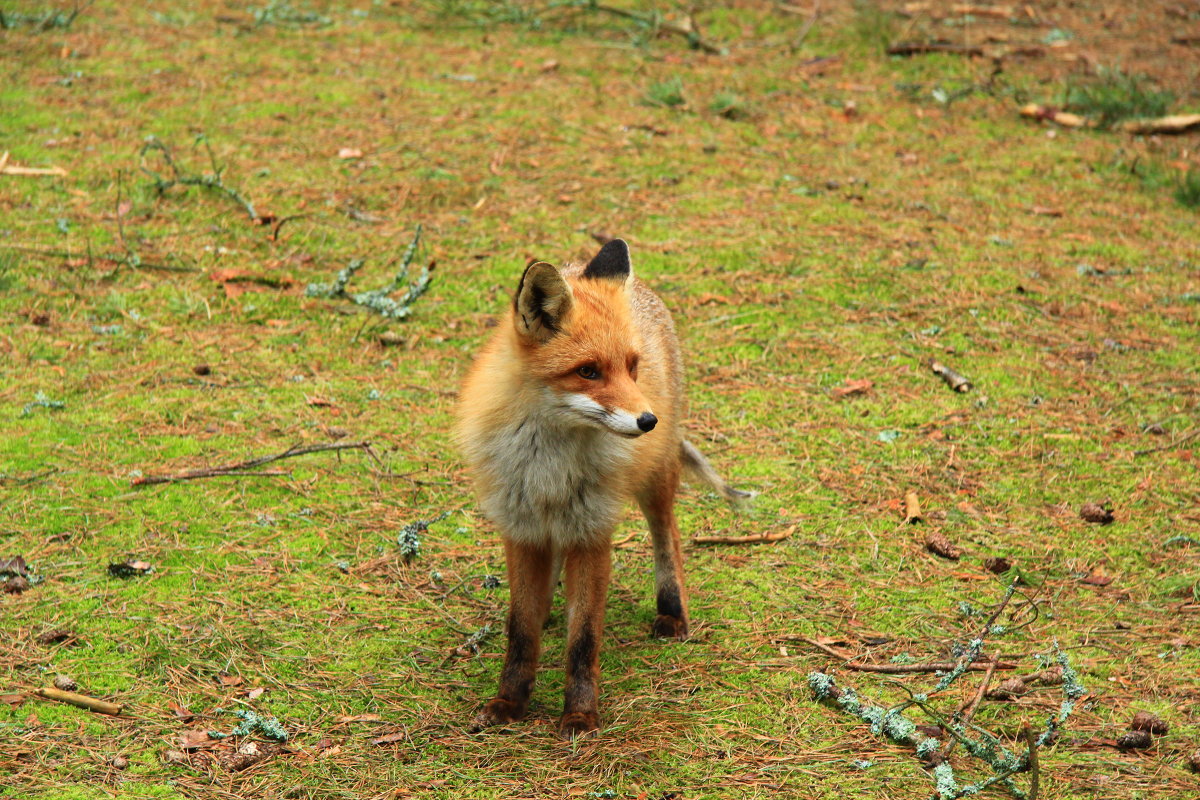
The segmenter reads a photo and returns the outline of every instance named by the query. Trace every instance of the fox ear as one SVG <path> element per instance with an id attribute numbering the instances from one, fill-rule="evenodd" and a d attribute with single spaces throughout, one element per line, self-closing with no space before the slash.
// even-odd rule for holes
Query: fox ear
<path id="1" fill-rule="evenodd" d="M 589 262 L 584 271 L 583 277 L 588 278 L 624 281 L 632 274 L 632 270 L 628 245 L 624 240 L 618 238 L 612 240 L 603 246 L 597 255 Z"/>
<path id="2" fill-rule="evenodd" d="M 563 320 L 572 306 L 572 293 L 569 286 L 555 267 L 545 262 L 535 262 L 526 268 L 514 299 L 515 321 L 517 332 L 522 336 L 540 343 L 548 341 L 559 332 Z"/>

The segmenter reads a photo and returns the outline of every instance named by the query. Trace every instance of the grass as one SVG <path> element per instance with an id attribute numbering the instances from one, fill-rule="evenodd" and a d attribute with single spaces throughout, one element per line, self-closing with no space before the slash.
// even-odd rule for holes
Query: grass
<path id="1" fill-rule="evenodd" d="M 259 9 L 206 0 L 177 21 L 132 4 L 100 0 L 64 31 L 0 31 L 8 71 L 0 133 L 12 164 L 65 167 L 67 178 L 0 176 L 0 560 L 23 554 L 41 581 L 0 603 L 0 797 L 848 797 L 929 798 L 935 784 L 911 752 L 812 697 L 807 675 L 821 668 L 885 707 L 937 680 L 856 673 L 802 641 L 818 637 L 868 663 L 944 660 L 979 627 L 958 605 L 992 609 L 1005 590 L 982 561 L 1005 555 L 1028 577 L 1034 606 L 1015 604 L 994 650 L 1031 672 L 1057 639 L 1088 689 L 1056 745 L 1041 752 L 1041 799 L 1183 797 L 1194 787 L 1197 586 L 1200 530 L 1195 483 L 1199 291 L 1193 209 L 1161 201 L 1169 183 L 1132 192 L 1127 169 L 1099 169 L 1121 145 L 1124 163 L 1195 163 L 1186 141 L 1145 142 L 1043 129 L 1018 118 L 1006 96 L 975 91 L 950 103 L 912 103 L 898 87 L 979 84 L 978 66 L 945 58 L 892 60 L 863 45 L 866 12 L 832 11 L 791 51 L 808 19 L 738 3 L 696 13 L 703 33 L 731 46 L 728 59 L 693 51 L 681 36 L 635 44 L 617 17 L 592 25 L 447 24 L 446 4 L 287 7 L 328 17 L 332 25 L 254 24 Z M 456 386 L 531 256 L 559 262 L 592 254 L 597 232 L 627 237 L 637 270 L 671 306 L 687 357 L 689 435 L 735 485 L 762 493 L 743 514 L 692 487 L 679 499 L 695 633 L 687 643 L 653 642 L 649 544 L 632 509 L 620 527 L 602 658 L 602 736 L 571 746 L 553 737 L 562 686 L 563 607 L 556 601 L 530 720 L 504 733 L 470 736 L 465 727 L 498 679 L 507 591 L 498 534 L 478 513 L 448 434 Z M 240 772 L 178 752 L 184 731 L 232 730 L 240 708 L 280 720 L 290 749 Z M 398 271 L 417 225 L 424 231 L 411 268 L 437 267 L 403 322 L 305 291 L 362 258 L 352 289 L 384 286 Z M 271 464 L 287 473 L 135 486 L 135 478 L 240 462 L 302 444 L 366 440 L 375 452 L 316 453 Z M 1059 709 L 1060 690 L 1042 686 L 1015 702 L 984 700 L 975 720 L 1008 743 Z M 198 184 L 159 193 L 137 155 L 152 134 L 199 178 L 211 171 L 258 212 Z M 113 719 L 34 697 L 61 672 L 129 711 Z M 1153 710 L 1173 726 L 1144 753 L 1112 747 L 1136 710 Z M 791 537 L 767 546 L 703 547 L 692 537 L 792 530 Z M 699 115 L 640 100 L 653 86 L 684 86 Z M 923 364 L 932 355 L 968 377 L 976 389 L 954 394 Z M 925 533 L 940 531 L 965 551 L 956 563 L 926 551 Z M 1117 518 L 1110 526 L 1084 523 L 1079 506 L 1110 498 Z M 944 713 L 971 699 L 978 674 L 932 700 Z M 150 574 L 116 579 L 107 566 L 133 557 L 154 565 Z M 732 125 L 716 106 L 726 93 L 754 111 Z M 926 523 L 902 525 L 905 492 L 919 494 Z M 964 783 L 988 772 L 959 749 L 952 762 Z M 449 512 L 421 535 L 417 557 L 400 532 Z M 1015 92 L 1037 84 L 1015 66 L 1004 75 Z M 840 400 L 834 390 L 855 379 L 872 385 Z"/>
<path id="2" fill-rule="evenodd" d="M 1140 118 L 1154 118 L 1166 115 L 1176 98 L 1173 92 L 1154 88 L 1148 76 L 1127 73 L 1117 68 L 1106 69 L 1102 68 L 1093 80 L 1068 85 L 1064 95 L 1064 105 L 1071 110 L 1095 120 L 1101 128 L 1109 128 L 1124 120 Z"/>

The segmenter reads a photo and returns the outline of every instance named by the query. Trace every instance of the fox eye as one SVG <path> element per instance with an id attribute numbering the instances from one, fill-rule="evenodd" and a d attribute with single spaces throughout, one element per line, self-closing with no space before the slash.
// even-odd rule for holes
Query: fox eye
<path id="1" fill-rule="evenodd" d="M 601 376 L 601 375 L 595 364 L 587 364 L 579 367 L 576 371 L 579 376 L 588 380 L 598 380 Z"/>
<path id="2" fill-rule="evenodd" d="M 630 375 L 636 382 L 638 371 L 638 357 L 635 356 L 630 359 L 628 369 Z"/>

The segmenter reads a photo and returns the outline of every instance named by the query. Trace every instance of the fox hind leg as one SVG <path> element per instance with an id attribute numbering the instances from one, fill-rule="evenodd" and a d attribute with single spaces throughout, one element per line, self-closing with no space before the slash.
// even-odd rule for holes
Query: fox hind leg
<path id="1" fill-rule="evenodd" d="M 496 697 L 489 701 L 475 719 L 472 730 L 477 731 L 489 726 L 516 721 L 525 716 L 537 669 L 543 628 L 548 616 L 556 578 L 555 557 L 548 543 L 536 545 L 514 542 L 505 537 L 505 550 L 510 588 L 510 612 L 508 620 L 508 647 Z"/>
<path id="2" fill-rule="evenodd" d="M 686 638 L 688 630 L 687 601 L 683 572 L 683 563 L 679 531 L 674 512 L 674 502 L 680 479 L 679 467 L 675 466 L 662 474 L 639 495 L 638 501 L 650 527 L 654 555 L 657 614 L 652 627 L 652 634 L 658 638 Z"/>

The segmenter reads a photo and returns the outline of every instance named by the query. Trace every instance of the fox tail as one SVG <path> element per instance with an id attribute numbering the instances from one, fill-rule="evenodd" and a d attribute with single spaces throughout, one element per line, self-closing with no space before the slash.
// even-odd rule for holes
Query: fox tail
<path id="1" fill-rule="evenodd" d="M 756 493 L 737 489 L 729 485 L 720 477 L 700 451 L 686 439 L 681 446 L 682 463 L 686 470 L 701 481 L 711 487 L 729 502 L 736 505 L 745 504 L 754 497 Z"/>

